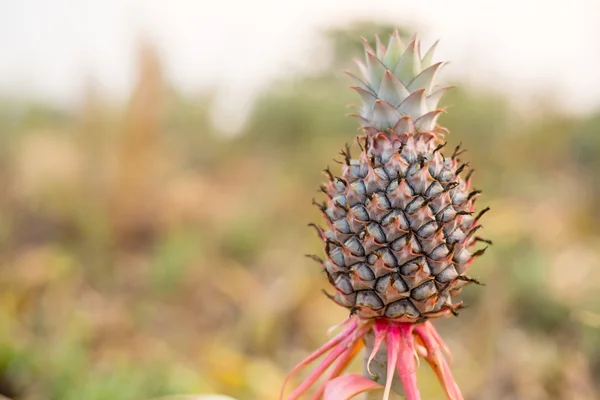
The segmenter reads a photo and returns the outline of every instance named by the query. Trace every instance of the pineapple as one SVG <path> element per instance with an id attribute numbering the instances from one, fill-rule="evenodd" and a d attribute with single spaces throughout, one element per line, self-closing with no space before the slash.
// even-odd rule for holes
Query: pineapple
<path id="1" fill-rule="evenodd" d="M 362 318 L 386 318 L 404 322 L 415 322 L 457 311 L 461 304 L 452 304 L 452 298 L 465 284 L 475 281 L 466 275 L 470 262 L 484 251 L 471 253 L 470 248 L 480 239 L 474 235 L 481 226 L 477 222 L 486 209 L 475 215 L 475 202 L 480 191 L 470 189 L 471 170 L 463 179 L 460 175 L 468 166 L 458 161 L 459 147 L 448 158 L 442 154 L 445 129 L 435 125 L 441 111 L 437 104 L 449 87 L 436 88 L 435 78 L 443 63 L 431 64 L 434 46 L 421 58 L 417 39 L 413 40 L 404 49 L 398 35 L 394 33 L 387 48 L 378 42 L 374 51 L 365 40 L 366 64 L 358 62 L 364 79 L 351 75 L 358 85 L 352 87 L 362 98 L 362 106 L 357 116 L 365 134 L 358 140 L 363 149 L 358 159 L 352 159 L 348 149 L 343 150 L 344 160 L 341 176 L 335 177 L 328 171 L 329 182 L 322 188 L 328 200 L 319 206 L 327 223 L 327 229 L 317 228 L 324 243 L 327 260 L 322 263 L 329 279 L 336 289 L 332 299 Z"/>
<path id="2" fill-rule="evenodd" d="M 353 376 L 337 377 L 364 343 L 364 335 L 374 334 L 374 343 L 367 359 L 367 368 L 385 340 L 387 351 L 387 373 L 384 399 L 390 392 L 396 365 L 408 400 L 420 399 L 416 383 L 414 353 L 423 356 L 435 370 L 449 398 L 456 400 L 462 397 L 440 349 L 447 349 L 429 319 L 455 314 L 463 303 L 455 301 L 455 297 L 466 284 L 478 282 L 467 274 L 472 261 L 484 253 L 485 249 L 472 250 L 478 242 L 492 243 L 477 236 L 480 218 L 489 208 L 476 212 L 475 203 L 481 191 L 471 189 L 472 170 L 467 172 L 468 164 L 459 162 L 460 146 L 448 155 L 444 155 L 446 130 L 435 123 L 441 113 L 438 103 L 449 87 L 438 87 L 434 81 L 444 63 L 431 63 L 437 42 L 422 57 L 417 36 L 405 46 L 396 30 L 385 46 L 377 37 L 374 48 L 364 39 L 366 62 L 357 61 L 362 77 L 348 73 L 357 84 L 352 87 L 362 99 L 362 105 L 355 117 L 361 122 L 362 134 L 357 140 L 361 150 L 359 157 L 353 160 L 348 145 L 341 153 L 344 158 L 340 176 L 335 176 L 329 169 L 325 171 L 329 181 L 320 188 L 327 198 L 323 203 L 314 203 L 321 209 L 326 225 L 325 229 L 314 225 L 324 245 L 326 258 L 312 257 L 321 264 L 335 292 L 327 296 L 351 312 L 343 331 L 299 365 L 292 372 L 326 352 L 330 353 L 312 375 L 289 396 L 289 400 L 299 398 L 336 359 L 337 366 L 313 398 L 342 399 L 378 385 L 368 377 Z"/>

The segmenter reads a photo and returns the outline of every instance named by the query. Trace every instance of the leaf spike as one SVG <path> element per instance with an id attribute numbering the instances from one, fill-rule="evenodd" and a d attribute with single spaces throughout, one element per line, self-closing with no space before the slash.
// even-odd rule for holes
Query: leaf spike
<path id="1" fill-rule="evenodd" d="M 457 182 L 453 182 L 449 183 L 443 191 L 443 192 L 447 192 L 457 187 L 460 184 Z"/>
<path id="2" fill-rule="evenodd" d="M 358 135 L 356 139 L 357 141 L 359 148 L 360 146 L 361 151 L 364 151 L 364 148 L 360 140 L 361 137 L 359 136 Z"/>
<path id="3" fill-rule="evenodd" d="M 472 190 L 474 191 L 470 192 L 467 198 L 467 200 L 469 200 L 475 196 L 482 193 L 482 190 Z"/>
<path id="4" fill-rule="evenodd" d="M 433 150 L 432 154 L 434 154 L 438 151 L 440 150 L 447 145 L 447 142 L 443 142 L 445 143 L 440 144 Z"/>
<path id="5" fill-rule="evenodd" d="M 470 170 L 465 178 L 465 179 L 468 183 L 472 175 L 475 171 L 475 169 L 470 169 Z"/>
<path id="6" fill-rule="evenodd" d="M 476 226 L 470 229 L 465 238 L 469 238 L 478 230 L 483 228 L 483 226 L 481 225 L 476 225 Z"/>
<path id="7" fill-rule="evenodd" d="M 485 286 L 485 284 L 474 278 L 470 277 L 467 275 L 460 275 L 462 276 L 458 276 L 457 279 L 467 282 L 472 283 L 483 286 Z"/>
<path id="8" fill-rule="evenodd" d="M 320 264 L 323 264 L 324 262 L 324 260 L 317 256 L 312 254 L 305 254 L 305 258 L 306 257 Z"/>
<path id="9" fill-rule="evenodd" d="M 477 250 L 476 252 L 472 254 L 471 259 L 474 259 L 483 255 L 487 249 L 488 247 L 487 245 L 485 248 Z"/>
<path id="10" fill-rule="evenodd" d="M 323 230 L 321 227 L 314 223 L 310 223 L 306 226 L 312 227 L 317 231 L 317 235 L 318 233 L 320 239 L 324 239 L 325 237 L 325 235 Z"/>
<path id="11" fill-rule="evenodd" d="M 335 178 L 334 177 L 330 170 L 329 166 L 328 166 L 322 171 L 325 173 L 329 180 L 333 182 Z"/>
<path id="12" fill-rule="evenodd" d="M 318 203 L 313 197 L 312 201 L 312 205 L 316 206 L 318 208 L 323 212 L 325 212 L 326 208 L 325 204 L 323 203 Z"/>
<path id="13" fill-rule="evenodd" d="M 462 145 L 462 142 L 460 142 L 456 147 L 451 157 L 451 159 L 454 159 L 460 154 L 459 151 Z"/>
<path id="14" fill-rule="evenodd" d="M 346 142 L 344 147 L 340 152 L 340 156 L 341 154 L 344 158 L 346 165 L 349 165 L 350 163 L 351 158 L 350 147 L 348 143 L 347 144 Z"/>
<path id="15" fill-rule="evenodd" d="M 461 308 L 465 308 L 461 305 L 459 308 L 459 305 L 460 303 L 457 304 L 448 306 L 449 305 L 442 306 L 442 309 L 450 311 L 453 315 L 454 317 L 458 317 L 459 315 L 458 310 Z"/>
<path id="16" fill-rule="evenodd" d="M 466 162 L 461 165 L 457 169 L 455 173 L 455 176 L 458 176 L 464 169 L 464 168 L 468 166 L 469 164 L 470 163 Z"/>
<path id="17" fill-rule="evenodd" d="M 490 240 L 482 238 L 482 237 L 477 236 L 473 239 L 477 242 L 481 242 L 485 243 L 489 245 L 493 245 L 493 242 Z"/>
<path id="18" fill-rule="evenodd" d="M 477 222 L 484 214 L 490 210 L 490 207 L 487 207 L 485 208 L 479 212 L 474 221 Z"/>
<path id="19" fill-rule="evenodd" d="M 321 185 L 319 188 L 320 191 L 324 193 L 327 197 L 331 199 L 332 198 L 331 194 L 330 194 L 325 186 L 326 185 Z"/>

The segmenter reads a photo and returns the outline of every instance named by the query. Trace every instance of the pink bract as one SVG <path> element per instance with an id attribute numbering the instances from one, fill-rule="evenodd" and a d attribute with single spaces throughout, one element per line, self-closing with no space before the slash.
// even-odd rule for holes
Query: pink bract
<path id="1" fill-rule="evenodd" d="M 369 357 L 367 367 L 370 372 L 369 364 L 384 341 L 388 352 L 387 378 L 382 399 L 388 400 L 394 375 L 396 371 L 404 388 L 406 400 L 420 400 L 416 374 L 418 357 L 422 356 L 434 370 L 449 400 L 464 400 L 461 392 L 451 374 L 450 369 L 442 350 L 450 356 L 449 350 L 433 326 L 430 322 L 415 323 L 395 322 L 387 319 L 365 320 L 353 315 L 343 324 L 344 329 L 320 348 L 294 367 L 286 379 L 280 395 L 280 400 L 284 398 L 284 388 L 289 378 L 300 369 L 323 355 L 327 354 L 323 360 L 313 371 L 285 400 L 296 400 L 303 394 L 320 378 L 324 376 L 329 367 L 335 363 L 333 369 L 313 396 L 313 400 L 347 400 L 362 392 L 383 388 L 380 384 L 366 377 L 354 374 L 339 376 L 355 356 L 363 345 L 365 336 L 372 328 L 375 335 L 375 341 L 372 352 Z"/>

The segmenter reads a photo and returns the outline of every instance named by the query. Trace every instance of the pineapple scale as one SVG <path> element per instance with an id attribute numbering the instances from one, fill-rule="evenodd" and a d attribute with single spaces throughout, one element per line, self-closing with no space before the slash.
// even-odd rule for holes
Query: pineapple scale
<path id="1" fill-rule="evenodd" d="M 414 322 L 455 312 L 462 304 L 451 301 L 464 285 L 476 281 L 467 275 L 470 263 L 485 250 L 470 251 L 479 239 L 474 234 L 480 227 L 477 220 L 487 209 L 475 216 L 475 204 L 479 191 L 470 189 L 470 173 L 463 179 L 460 175 L 467 165 L 460 163 L 458 147 L 449 158 L 442 154 L 444 130 L 435 123 L 441 111 L 436 105 L 449 87 L 437 88 L 434 81 L 442 63 L 431 64 L 435 45 L 421 58 L 419 42 L 416 37 L 405 47 L 396 31 L 385 47 L 377 38 L 375 50 L 365 41 L 366 63 L 358 62 L 363 79 L 351 75 L 358 84 L 352 88 L 361 96 L 362 106 L 357 117 L 362 125 L 363 137 L 358 139 L 362 150 L 358 159 L 352 159 L 348 148 L 343 153 L 345 158 L 340 177 L 336 177 L 327 170 L 329 181 L 322 188 L 328 200 L 319 206 L 327 223 L 327 229 L 318 229 L 325 246 L 326 260 L 321 261 L 330 282 L 336 290 L 330 298 L 363 318 L 385 318 L 402 322 Z"/>

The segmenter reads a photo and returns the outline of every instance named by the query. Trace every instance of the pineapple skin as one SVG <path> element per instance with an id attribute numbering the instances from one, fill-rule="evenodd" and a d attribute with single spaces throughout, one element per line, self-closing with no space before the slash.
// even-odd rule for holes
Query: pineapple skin
<path id="1" fill-rule="evenodd" d="M 362 124 L 363 135 L 357 139 L 362 152 L 357 160 L 352 158 L 348 147 L 341 152 L 344 157 L 341 175 L 336 177 L 327 169 L 328 182 L 320 188 L 328 198 L 320 207 L 328 228 L 316 227 L 325 247 L 326 260 L 319 259 L 335 292 L 330 298 L 362 319 L 383 318 L 400 322 L 421 322 L 427 319 L 456 313 L 463 303 L 452 301 L 465 284 L 477 281 L 467 275 L 471 262 L 486 250 L 471 251 L 476 242 L 491 243 L 474 235 L 480 228 L 479 219 L 489 208 L 476 215 L 475 203 L 480 191 L 471 189 L 471 170 L 464 178 L 460 176 L 468 165 L 459 161 L 459 147 L 449 156 L 443 156 L 445 129 L 435 124 L 442 110 L 437 108 L 438 102 L 449 87 L 436 88 L 434 80 L 443 63 L 431 64 L 435 45 L 421 58 L 419 42 L 416 37 L 405 47 L 396 31 L 386 47 L 377 39 L 374 50 L 365 39 L 366 63 L 358 62 L 363 78 L 350 74 L 358 84 L 352 87 L 362 98 L 362 107 L 356 116 Z"/>

